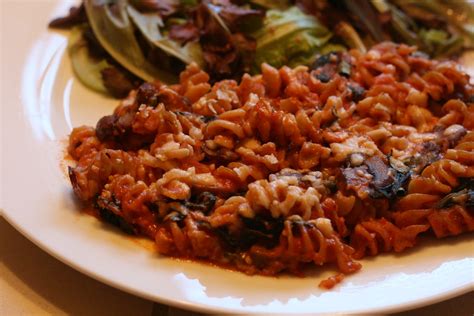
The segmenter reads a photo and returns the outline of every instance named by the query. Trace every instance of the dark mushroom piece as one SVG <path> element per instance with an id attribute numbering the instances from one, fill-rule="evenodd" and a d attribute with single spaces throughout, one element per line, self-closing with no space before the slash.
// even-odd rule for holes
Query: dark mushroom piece
<path id="1" fill-rule="evenodd" d="M 449 207 L 455 204 L 467 207 L 474 207 L 474 179 L 467 179 L 458 187 L 451 193 L 447 195 L 437 203 L 436 208 L 444 208 Z"/>
<path id="2" fill-rule="evenodd" d="M 205 191 L 192 198 L 191 200 L 183 202 L 185 206 L 192 211 L 200 211 L 206 214 L 210 212 L 213 209 L 217 199 L 216 195 L 210 192 L 206 191 Z"/>
<path id="3" fill-rule="evenodd" d="M 406 191 L 403 187 L 407 183 L 411 176 L 411 172 L 408 167 L 404 166 L 396 165 L 393 161 L 390 166 L 383 161 L 381 157 L 373 156 L 365 161 L 365 164 L 368 168 L 368 172 L 374 177 L 370 184 L 372 190 L 370 196 L 373 198 L 381 198 L 394 199 L 397 197 L 405 195 Z"/>
<path id="4" fill-rule="evenodd" d="M 99 216 L 103 221 L 113 225 L 117 227 L 124 232 L 131 235 L 137 235 L 138 233 L 136 228 L 131 224 L 126 221 L 121 215 L 121 204 L 119 200 L 112 196 L 112 199 L 107 199 L 101 196 L 99 196 L 96 201 L 95 206 L 99 212 Z"/>

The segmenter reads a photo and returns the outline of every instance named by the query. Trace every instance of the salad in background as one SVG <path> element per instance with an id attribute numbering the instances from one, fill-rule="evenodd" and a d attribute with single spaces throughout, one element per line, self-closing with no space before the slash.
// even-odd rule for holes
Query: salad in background
<path id="1" fill-rule="evenodd" d="M 213 80 L 240 77 L 244 72 L 257 73 L 263 61 L 277 67 L 283 66 L 312 65 L 319 55 L 353 48 L 365 51 L 375 43 L 387 40 L 415 45 L 432 57 L 454 56 L 465 49 L 474 47 L 474 4 L 469 0 L 295 0 L 239 0 L 84 0 L 80 6 L 71 8 L 68 15 L 51 21 L 49 27 L 71 29 L 68 42 L 68 51 L 74 71 L 80 81 L 91 89 L 118 97 L 123 97 L 142 82 L 158 80 L 168 83 L 176 82 L 179 74 L 188 63 L 195 62 L 208 72 Z"/>

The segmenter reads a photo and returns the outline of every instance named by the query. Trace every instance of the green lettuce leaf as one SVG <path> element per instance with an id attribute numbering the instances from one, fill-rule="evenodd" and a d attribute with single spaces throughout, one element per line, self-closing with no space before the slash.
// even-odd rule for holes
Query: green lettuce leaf
<path id="1" fill-rule="evenodd" d="M 309 64 L 331 38 L 332 33 L 313 16 L 305 14 L 295 6 L 284 11 L 278 10 L 268 10 L 265 19 L 263 28 L 253 34 L 257 42 L 257 46 L 254 67 L 256 73 L 260 68 L 261 63 L 265 62 L 275 67 L 280 67 L 284 65 L 293 66 L 301 64 Z"/>
<path id="2" fill-rule="evenodd" d="M 431 29 L 427 30 L 421 29 L 419 33 L 420 38 L 422 38 L 426 48 L 433 56 L 438 57 L 448 56 L 457 52 L 461 51 L 464 43 L 463 37 L 456 35 L 449 35 L 445 30 Z"/>
<path id="3" fill-rule="evenodd" d="M 73 70 L 79 80 L 87 87 L 98 92 L 107 93 L 107 90 L 103 82 L 101 73 L 104 69 L 112 67 L 105 59 L 99 58 L 93 58 L 90 53 L 87 43 L 83 36 L 86 26 L 80 26 L 72 27 L 68 40 L 68 52 L 71 62 Z"/>
<path id="4" fill-rule="evenodd" d="M 140 46 L 135 34 L 135 30 L 127 13 L 127 0 L 121 0 L 112 1 L 106 0 L 85 0 L 84 3 L 89 22 L 95 35 L 103 48 L 120 64 L 129 71 L 145 81 L 153 81 L 158 79 L 167 82 L 173 82 L 177 81 L 177 76 L 161 69 L 148 61 Z"/>
<path id="5" fill-rule="evenodd" d="M 189 64 L 195 61 L 200 67 L 204 67 L 204 63 L 201 48 L 198 42 L 190 42 L 183 46 L 182 46 L 177 42 L 161 34 L 160 30 L 163 26 L 163 22 L 160 16 L 155 13 L 141 13 L 132 6 L 127 6 L 127 11 L 129 16 L 143 36 L 154 46 L 164 52 L 168 55 L 177 58 L 185 64 Z"/>

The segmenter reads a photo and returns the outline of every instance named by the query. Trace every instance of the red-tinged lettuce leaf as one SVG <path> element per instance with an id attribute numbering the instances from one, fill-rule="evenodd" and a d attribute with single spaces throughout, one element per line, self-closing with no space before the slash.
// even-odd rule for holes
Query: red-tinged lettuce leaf
<path id="1" fill-rule="evenodd" d="M 321 12 L 330 9 L 330 5 L 328 1 L 324 1 L 304 0 L 296 0 L 294 4 L 304 12 L 310 14 L 316 14 L 317 12 Z"/>
<path id="2" fill-rule="evenodd" d="M 172 39 L 181 43 L 182 44 L 184 44 L 191 41 L 197 40 L 199 37 L 199 29 L 195 26 L 193 22 L 189 21 L 183 24 L 176 24 L 171 26 L 169 30 L 168 36 Z"/>
<path id="3" fill-rule="evenodd" d="M 235 32 L 233 34 L 220 14 L 223 9 L 223 5 L 235 6 L 224 1 L 216 2 L 222 6 L 205 2 L 201 3 L 196 10 L 194 21 L 197 28 L 201 30 L 200 42 L 208 71 L 215 80 L 232 77 L 237 77 L 244 72 L 249 70 L 256 47 L 255 40 L 241 33 Z"/>
<path id="4" fill-rule="evenodd" d="M 125 72 L 116 67 L 107 67 L 101 71 L 102 80 L 105 87 L 109 93 L 113 96 L 117 98 L 122 98 L 126 97 L 131 90 L 137 88 L 140 83 L 140 81 L 134 78 Z"/>
<path id="5" fill-rule="evenodd" d="M 142 36 L 151 44 L 152 48 L 157 50 L 162 53 L 158 55 L 162 56 L 160 65 L 165 65 L 166 63 L 175 64 L 174 61 L 178 61 L 177 67 L 180 63 L 189 64 L 194 62 L 202 67 L 203 65 L 201 48 L 197 42 L 190 42 L 183 46 L 169 37 L 163 36 L 160 29 L 163 24 L 161 17 L 155 13 L 142 13 L 138 11 L 131 6 L 127 6 L 127 11 L 130 18 L 139 31 Z M 172 66 L 170 70 L 174 70 L 176 68 Z"/>
<path id="6" fill-rule="evenodd" d="M 218 13 L 228 27 L 232 32 L 241 32 L 248 33 L 252 32 L 256 30 L 262 26 L 265 14 L 263 10 L 259 10 L 246 7 L 238 6 L 233 4 L 228 1 L 220 1 L 221 5 L 219 7 L 219 11 Z"/>
<path id="7" fill-rule="evenodd" d="M 251 66 L 253 63 L 255 57 L 256 47 L 256 40 L 247 36 L 246 36 L 241 33 L 237 33 L 232 36 L 232 42 L 237 51 L 239 52 L 240 60 L 241 73 L 250 72 L 251 70 Z"/>
<path id="8" fill-rule="evenodd" d="M 129 0 L 129 3 L 136 8 L 139 12 L 158 12 L 162 17 L 166 17 L 172 15 L 178 11 L 180 7 L 180 0 Z"/>
<path id="9" fill-rule="evenodd" d="M 70 28 L 77 25 L 87 22 L 87 18 L 84 6 L 84 4 L 79 5 L 81 6 L 75 7 L 71 7 L 67 16 L 56 18 L 52 20 L 49 24 L 49 27 L 53 28 L 66 29 Z"/>

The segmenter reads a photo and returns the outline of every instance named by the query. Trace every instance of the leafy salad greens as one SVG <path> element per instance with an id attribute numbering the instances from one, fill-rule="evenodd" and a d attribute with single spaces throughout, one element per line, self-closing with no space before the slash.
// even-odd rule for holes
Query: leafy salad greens
<path id="1" fill-rule="evenodd" d="M 244 72 L 257 73 L 264 62 L 277 67 L 313 64 L 317 57 L 323 54 L 352 48 L 363 51 L 377 42 L 388 40 L 415 45 L 432 57 L 443 57 L 455 55 L 465 49 L 474 47 L 474 6 L 467 0 L 345 0 L 341 1 L 331 0 L 202 0 L 84 0 L 79 7 L 71 8 L 68 16 L 51 21 L 50 28 L 70 28 L 68 50 L 75 74 L 88 88 L 117 97 L 124 96 L 143 81 L 176 82 L 178 74 L 187 64 L 195 62 L 211 75 L 211 80 L 240 77 Z"/>

